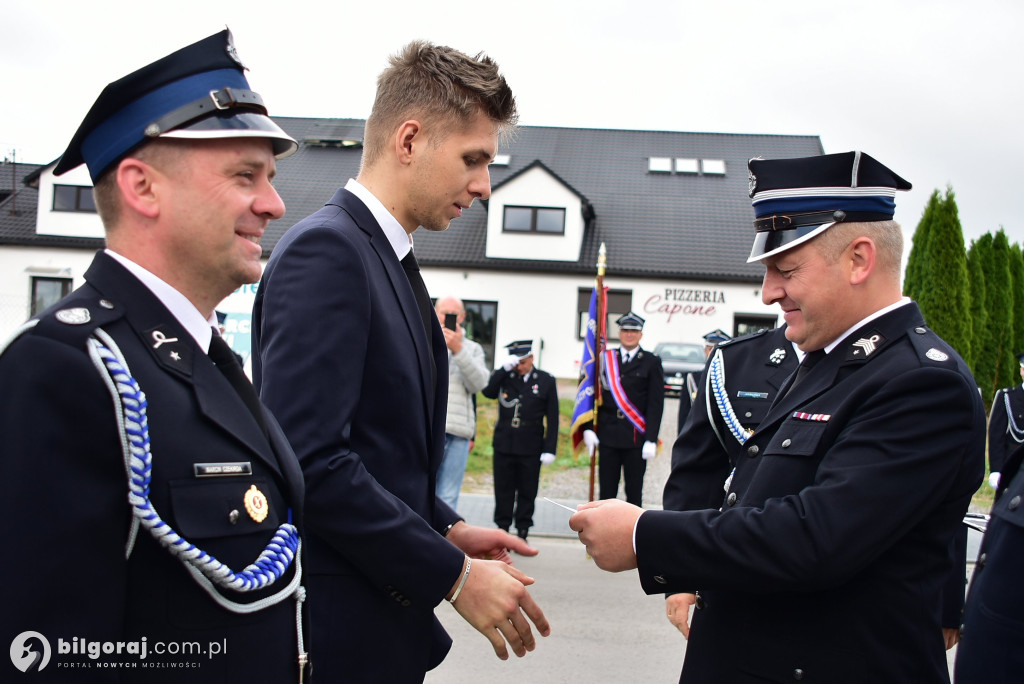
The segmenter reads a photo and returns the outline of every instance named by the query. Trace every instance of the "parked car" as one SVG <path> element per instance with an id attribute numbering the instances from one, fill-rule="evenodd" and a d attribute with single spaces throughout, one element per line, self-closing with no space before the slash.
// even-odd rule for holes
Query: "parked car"
<path id="1" fill-rule="evenodd" d="M 686 384 L 686 377 L 689 372 L 699 376 L 703 370 L 705 364 L 704 345 L 695 343 L 677 342 L 664 342 L 656 345 L 654 353 L 661 358 L 665 378 L 664 383 L 665 391 L 667 396 L 679 396 Z"/>

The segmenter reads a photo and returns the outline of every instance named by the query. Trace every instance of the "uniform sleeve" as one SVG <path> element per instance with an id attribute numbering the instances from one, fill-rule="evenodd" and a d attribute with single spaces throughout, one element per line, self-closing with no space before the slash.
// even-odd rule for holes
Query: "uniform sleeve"
<path id="1" fill-rule="evenodd" d="M 1007 441 L 1008 419 L 1005 403 L 1005 388 L 996 392 L 992 405 L 990 413 L 988 432 L 988 447 L 990 472 L 1001 472 L 1007 457 Z"/>
<path id="2" fill-rule="evenodd" d="M 559 431 L 559 406 L 557 392 L 557 385 L 553 377 L 549 375 L 550 385 L 550 390 L 547 394 L 545 411 L 546 425 L 543 453 L 556 453 L 558 433 Z"/>
<path id="3" fill-rule="evenodd" d="M 652 367 L 648 377 L 647 402 L 644 413 L 645 423 L 645 441 L 658 442 L 664 407 L 664 374 L 661 360 L 658 356 L 651 354 L 653 360 Z"/>
<path id="4" fill-rule="evenodd" d="M 509 373 L 502 368 L 498 368 L 492 373 L 488 382 L 481 390 L 481 392 L 486 398 L 495 399 L 499 396 L 501 382 Z"/>
<path id="5" fill-rule="evenodd" d="M 52 640 L 59 635 L 80 637 L 92 641 L 123 641 L 126 575 L 125 553 L 131 514 L 127 502 L 127 477 L 113 409 L 113 400 L 85 352 L 29 332 L 14 342 L 0 358 L 0 384 L 5 396 L 0 422 L 3 445 L 0 461 L 0 513 L 5 521 L 5 542 L 10 553 L 4 563 L 3 580 L 0 584 L 0 602 L 4 613 L 2 637 L 8 645 L 22 630 L 36 630 Z M 75 669 L 75 682 L 118 681 L 114 670 Z"/>

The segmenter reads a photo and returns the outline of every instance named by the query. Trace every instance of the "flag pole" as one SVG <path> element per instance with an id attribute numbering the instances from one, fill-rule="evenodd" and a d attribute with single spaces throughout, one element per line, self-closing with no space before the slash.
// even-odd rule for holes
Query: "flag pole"
<path id="1" fill-rule="evenodd" d="M 600 368 L 601 356 L 604 350 L 606 329 L 605 329 L 607 316 L 603 282 L 606 270 L 606 244 L 602 242 L 599 249 L 597 265 L 596 289 L 597 295 L 597 324 L 594 360 L 594 377 L 595 401 L 593 419 L 593 428 L 596 434 L 598 426 L 598 407 L 601 401 L 600 382 L 601 372 Z M 595 472 L 599 446 L 596 446 L 590 456 L 589 473 L 589 501 L 595 501 Z"/>

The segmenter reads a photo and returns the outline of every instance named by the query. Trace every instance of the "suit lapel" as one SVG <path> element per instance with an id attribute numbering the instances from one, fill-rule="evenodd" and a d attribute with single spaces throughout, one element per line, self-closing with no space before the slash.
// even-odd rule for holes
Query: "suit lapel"
<path id="1" fill-rule="evenodd" d="M 430 429 L 429 420 L 433 415 L 435 398 L 430 391 L 432 362 L 422 321 L 413 291 L 406 274 L 393 248 L 374 217 L 365 204 L 347 190 L 339 189 L 330 202 L 345 210 L 368 237 L 370 245 L 378 257 L 397 300 L 410 335 L 419 365 L 423 399 L 428 409 L 428 430 Z M 442 378 L 438 367 L 437 384 L 447 383 L 447 375 Z M 440 346 L 445 347 L 442 332 Z M 438 338 L 434 335 L 435 349 Z"/>

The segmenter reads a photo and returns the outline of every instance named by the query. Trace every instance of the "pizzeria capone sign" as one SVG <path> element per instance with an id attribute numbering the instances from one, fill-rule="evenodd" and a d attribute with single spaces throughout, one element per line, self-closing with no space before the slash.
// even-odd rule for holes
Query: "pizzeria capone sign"
<path id="1" fill-rule="evenodd" d="M 666 315 L 666 323 L 671 321 L 672 317 L 677 315 L 692 316 L 713 316 L 717 311 L 716 305 L 726 303 L 725 294 L 723 290 L 692 289 L 682 288 L 665 288 L 663 292 L 649 296 L 642 307 L 646 315 L 657 314 Z"/>

